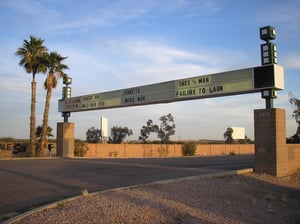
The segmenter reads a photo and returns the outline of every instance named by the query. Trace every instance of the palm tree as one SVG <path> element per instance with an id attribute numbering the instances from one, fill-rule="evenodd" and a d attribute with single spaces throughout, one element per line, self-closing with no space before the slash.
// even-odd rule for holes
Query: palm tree
<path id="1" fill-rule="evenodd" d="M 44 87 L 47 92 L 46 97 L 44 113 L 42 129 L 39 148 L 39 156 L 43 155 L 43 151 L 44 149 L 47 145 L 46 139 L 48 123 L 49 112 L 50 106 L 50 101 L 53 87 L 54 88 L 56 88 L 58 82 L 58 78 L 62 78 L 66 76 L 68 76 L 62 70 L 69 69 L 67 65 L 63 64 L 62 65 L 62 61 L 66 59 L 68 57 L 63 57 L 59 54 L 56 52 L 50 52 L 47 56 L 46 65 L 47 63 L 48 72 L 49 70 L 48 75 L 44 83 Z"/>
<path id="2" fill-rule="evenodd" d="M 36 94 L 36 83 L 35 78 L 36 74 L 41 72 L 46 74 L 47 69 L 44 63 L 44 58 L 47 52 L 47 48 L 43 44 L 44 40 L 37 38 L 33 36 L 30 36 L 30 40 L 23 40 L 23 46 L 18 49 L 15 54 L 21 58 L 19 65 L 24 67 L 27 73 L 32 73 L 31 92 L 31 105 L 30 128 L 30 150 L 31 156 L 35 155 L 36 140 L 35 131 L 35 116 Z"/>
<path id="3" fill-rule="evenodd" d="M 36 129 L 36 136 L 38 140 L 41 136 L 42 128 L 42 126 L 38 126 Z M 47 132 L 46 136 L 49 137 L 54 137 L 52 133 L 52 131 L 53 129 L 49 126 L 48 125 Z"/>

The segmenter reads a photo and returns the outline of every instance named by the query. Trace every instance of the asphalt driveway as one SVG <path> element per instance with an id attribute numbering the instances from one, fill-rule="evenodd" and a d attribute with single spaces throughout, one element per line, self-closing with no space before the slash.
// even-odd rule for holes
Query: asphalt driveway
<path id="1" fill-rule="evenodd" d="M 6 160 L 0 160 L 0 221 L 3 221 L 9 217 L 16 215 L 48 203 L 81 194 L 82 190 L 86 189 L 91 192 L 134 185 L 150 183 L 154 181 L 158 181 L 176 178 L 208 174 L 240 169 L 253 168 L 254 164 L 254 155 L 244 155 L 242 156 L 195 157 L 171 158 L 116 159 L 62 159 L 58 158 L 46 159 L 28 159 Z"/>

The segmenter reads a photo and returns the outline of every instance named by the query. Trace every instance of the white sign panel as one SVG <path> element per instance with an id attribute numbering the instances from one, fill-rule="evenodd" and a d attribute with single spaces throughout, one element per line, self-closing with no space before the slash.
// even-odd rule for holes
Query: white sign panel
<path id="1" fill-rule="evenodd" d="M 212 96 L 230 94 L 242 92 L 249 92 L 254 90 L 253 81 L 253 69 L 249 68 L 249 69 L 240 70 L 229 72 L 215 74 L 190 78 L 179 80 L 176 81 L 176 97 L 181 98 L 210 97 Z"/>
<path id="2" fill-rule="evenodd" d="M 108 119 L 105 117 L 101 116 L 101 120 L 100 124 L 102 133 L 102 138 L 106 139 L 106 137 L 107 139 L 109 135 L 108 134 Z"/>
<path id="3" fill-rule="evenodd" d="M 233 132 L 232 134 L 232 138 L 235 139 L 245 139 L 245 128 L 241 127 L 232 127 Z"/>

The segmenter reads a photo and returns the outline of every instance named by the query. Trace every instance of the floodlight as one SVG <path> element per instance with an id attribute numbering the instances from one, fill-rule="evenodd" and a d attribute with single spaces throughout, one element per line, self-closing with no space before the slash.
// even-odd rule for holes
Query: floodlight
<path id="1" fill-rule="evenodd" d="M 277 64 L 277 49 L 276 44 L 269 42 L 270 43 L 261 44 L 261 63 L 262 65 L 271 64 Z"/>
<path id="2" fill-rule="evenodd" d="M 68 85 L 70 85 L 72 82 L 72 78 L 67 76 L 66 75 L 63 79 L 63 84 Z"/>
<path id="3" fill-rule="evenodd" d="M 268 89 L 266 90 L 262 90 L 261 95 L 262 98 L 267 99 L 272 99 L 277 98 L 277 91 L 274 89 Z"/>
<path id="4" fill-rule="evenodd" d="M 62 99 L 69 98 L 71 98 L 71 87 L 63 87 L 62 95 Z"/>
<path id="5" fill-rule="evenodd" d="M 274 27 L 270 26 L 265 26 L 267 27 L 261 27 L 260 30 L 260 39 L 261 39 L 268 42 L 271 40 L 276 39 L 276 32 Z"/>

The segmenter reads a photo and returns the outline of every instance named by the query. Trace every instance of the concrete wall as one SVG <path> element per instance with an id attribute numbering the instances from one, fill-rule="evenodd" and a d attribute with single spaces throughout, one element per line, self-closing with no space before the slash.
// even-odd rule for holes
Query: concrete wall
<path id="1" fill-rule="evenodd" d="M 18 144 L 17 143 L 11 142 L 1 142 L 0 145 L 0 150 L 12 150 L 14 146 L 14 144 Z M 29 144 L 29 143 L 18 142 L 21 144 L 26 144 L 27 148 Z"/>
<path id="2" fill-rule="evenodd" d="M 163 145 L 155 144 L 87 144 L 89 149 L 85 157 L 106 158 L 132 158 L 155 157 L 182 157 L 182 145 L 178 144 Z M 228 155 L 232 153 L 239 155 L 244 154 L 254 154 L 254 144 L 199 144 L 197 146 L 195 156 L 207 156 Z M 288 158 L 288 174 L 292 174 L 296 172 L 300 167 L 300 144 L 287 144 Z M 0 142 L 0 151 L 11 152 L 15 143 L 13 142 Z M 54 147 L 51 151 L 51 156 L 54 157 L 56 156 L 56 143 L 50 143 L 54 145 Z M 49 157 L 50 155 L 48 150 L 44 150 L 44 157 Z M 20 142 L 19 143 L 28 145 L 28 143 Z"/>
<path id="3" fill-rule="evenodd" d="M 26 146 L 27 150 L 29 149 L 29 142 L 24 142 L 21 141 L 17 142 L 0 142 L 0 150 L 3 152 L 10 152 L 10 156 L 12 156 L 12 151 L 14 147 L 14 145 L 18 144 L 22 144 L 22 145 Z M 47 143 L 54 145 L 50 153 L 48 149 L 46 149 L 45 148 L 44 153 L 43 157 L 55 157 L 56 155 L 56 143 L 50 142 Z M 23 153 L 16 153 L 18 154 L 14 154 L 14 156 L 18 157 L 18 156 L 22 154 Z M 30 155 L 25 155 L 28 156 Z"/>
<path id="4" fill-rule="evenodd" d="M 300 144 L 287 144 L 288 152 L 288 174 L 292 174 L 296 172 L 296 171 L 300 169 Z"/>
<path id="5" fill-rule="evenodd" d="M 254 145 L 252 144 L 201 144 L 197 145 L 196 155 L 199 156 L 209 156 L 222 155 L 235 154 L 239 155 L 244 154 L 254 154 Z"/>
<path id="6" fill-rule="evenodd" d="M 183 156 L 182 151 L 182 145 L 178 144 L 163 145 L 157 144 L 87 144 L 89 149 L 85 157 L 102 158 L 133 158 L 156 157 L 179 157 Z M 254 144 L 198 144 L 196 149 L 195 156 L 214 156 L 236 154 L 236 155 L 249 154 L 255 154 L 255 148 Z M 288 175 L 295 173 L 300 167 L 300 144 L 286 144 L 287 149 L 288 153 Z"/>
<path id="7" fill-rule="evenodd" d="M 85 157 L 108 158 L 116 157 L 119 158 L 132 158 L 155 157 L 179 157 L 183 156 L 181 144 L 118 144 L 88 144 L 89 149 Z M 213 156 L 218 155 L 241 154 L 254 154 L 254 144 L 230 144 L 199 144 L 197 146 L 195 156 Z"/>

